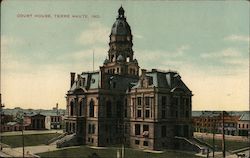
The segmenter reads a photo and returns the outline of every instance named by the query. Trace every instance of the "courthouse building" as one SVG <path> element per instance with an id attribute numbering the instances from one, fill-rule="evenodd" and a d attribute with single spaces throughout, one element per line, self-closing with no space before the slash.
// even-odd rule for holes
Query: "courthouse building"
<path id="1" fill-rule="evenodd" d="M 191 119 L 192 103 L 192 93 L 182 80 L 180 75 L 176 72 L 172 71 L 160 71 L 156 69 L 148 70 L 140 69 L 137 59 L 134 58 L 133 43 L 133 38 L 131 30 L 124 14 L 124 10 L 121 6 L 118 11 L 118 16 L 112 26 L 111 30 L 108 54 L 108 58 L 104 60 L 103 64 L 98 71 L 93 72 L 71 73 L 71 80 L 70 88 L 66 95 L 67 105 L 66 116 L 65 120 L 66 124 L 66 132 L 75 134 L 79 143 L 95 146 L 107 146 L 117 144 L 122 144 L 135 148 L 140 148 L 156 150 L 166 148 L 171 148 L 175 146 L 175 136 L 190 138 L 188 137 L 192 137 L 192 123 Z"/>

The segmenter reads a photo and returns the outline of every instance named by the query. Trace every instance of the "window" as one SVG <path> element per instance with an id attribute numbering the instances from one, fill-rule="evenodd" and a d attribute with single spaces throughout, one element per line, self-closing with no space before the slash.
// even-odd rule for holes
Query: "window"
<path id="1" fill-rule="evenodd" d="M 95 132 L 95 124 L 88 124 L 88 134 L 94 134 Z"/>
<path id="2" fill-rule="evenodd" d="M 135 135 L 140 135 L 141 131 L 140 130 L 140 124 L 135 124 Z"/>
<path id="3" fill-rule="evenodd" d="M 242 128 L 245 128 L 244 125 L 245 124 L 242 124 Z"/>
<path id="4" fill-rule="evenodd" d="M 140 107 L 141 103 L 141 97 L 138 97 L 137 100 L 137 105 L 139 105 Z"/>
<path id="5" fill-rule="evenodd" d="M 150 97 L 145 97 L 145 103 L 146 107 L 149 107 L 150 103 Z"/>
<path id="6" fill-rule="evenodd" d="M 162 101 L 161 99 L 162 103 L 162 107 L 166 105 L 166 96 L 162 96 Z"/>
<path id="7" fill-rule="evenodd" d="M 143 125 L 143 133 L 145 131 L 149 131 L 149 125 Z"/>
<path id="8" fill-rule="evenodd" d="M 121 101 L 117 101 L 117 108 L 116 106 L 117 113 L 117 117 L 122 117 L 122 111 L 121 107 L 122 109 L 122 105 Z"/>
<path id="9" fill-rule="evenodd" d="M 92 128 L 91 133 L 94 134 L 95 132 L 95 124 L 92 124 Z"/>
<path id="10" fill-rule="evenodd" d="M 72 100 L 70 103 L 70 116 L 73 116 L 74 112 L 73 113 L 74 108 L 74 104 Z"/>
<path id="11" fill-rule="evenodd" d="M 166 126 L 161 126 L 161 135 L 162 137 L 166 137 Z"/>
<path id="12" fill-rule="evenodd" d="M 88 124 L 88 134 L 91 134 L 91 124 Z"/>
<path id="13" fill-rule="evenodd" d="M 107 101 L 106 104 L 106 114 L 108 118 L 111 117 L 112 117 L 112 106 L 111 101 Z"/>
<path id="14" fill-rule="evenodd" d="M 140 141 L 139 140 L 135 140 L 135 144 L 138 145 L 140 144 Z"/>
<path id="15" fill-rule="evenodd" d="M 143 144 L 143 146 L 148 146 L 148 141 L 144 141 Z"/>
<path id="16" fill-rule="evenodd" d="M 87 79 L 83 78 L 82 80 L 82 84 L 84 87 L 85 84 L 85 80 Z"/>
<path id="17" fill-rule="evenodd" d="M 141 110 L 137 110 L 137 117 L 140 118 L 141 116 Z"/>
<path id="18" fill-rule="evenodd" d="M 148 118 L 150 117 L 150 110 L 146 110 L 145 113 L 145 117 Z"/>
<path id="19" fill-rule="evenodd" d="M 189 118 L 189 111 L 186 111 L 186 118 Z"/>
<path id="20" fill-rule="evenodd" d="M 94 117 L 94 101 L 91 99 L 89 106 L 89 117 Z"/>
<path id="21" fill-rule="evenodd" d="M 240 124 L 239 123 L 238 128 L 240 128 Z"/>
<path id="22" fill-rule="evenodd" d="M 247 128 L 250 126 L 247 124 L 246 127 Z"/>
<path id="23" fill-rule="evenodd" d="M 79 107 L 79 116 L 82 116 L 82 106 L 83 102 L 81 101 L 80 100 Z"/>
<path id="24" fill-rule="evenodd" d="M 165 114 L 165 110 L 162 110 L 162 117 L 163 119 L 166 118 Z"/>

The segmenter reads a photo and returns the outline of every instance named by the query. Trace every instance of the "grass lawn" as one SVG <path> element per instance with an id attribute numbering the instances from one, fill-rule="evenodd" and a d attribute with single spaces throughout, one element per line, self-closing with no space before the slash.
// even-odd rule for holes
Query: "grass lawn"
<path id="1" fill-rule="evenodd" d="M 234 141 L 230 140 L 226 140 L 225 142 L 226 146 L 226 150 L 229 151 L 240 149 L 246 147 L 250 146 L 249 145 L 249 142 Z M 215 146 L 217 146 L 219 150 L 221 150 L 222 140 L 215 139 Z M 206 142 L 212 146 L 213 142 L 213 139 L 204 138 L 202 139 L 198 138 L 201 140 Z"/>
<path id="2" fill-rule="evenodd" d="M 117 154 L 117 150 L 116 148 L 100 149 L 93 149 L 86 146 L 79 146 L 81 147 L 70 148 L 49 152 L 37 154 L 43 158 L 44 157 L 52 157 L 54 158 L 59 157 L 78 158 L 88 158 L 91 154 L 95 153 L 101 158 L 116 158 Z M 166 151 L 163 153 L 147 153 L 140 150 L 130 149 L 132 148 L 126 148 L 125 151 L 125 157 L 130 158 L 197 158 L 199 157 L 194 155 L 194 154 L 182 152 L 179 152 L 171 150 Z"/>
<path id="3" fill-rule="evenodd" d="M 49 133 L 45 134 L 38 134 L 24 135 L 24 145 L 27 146 L 34 146 L 44 144 L 49 140 L 60 135 L 60 133 Z M 22 135 L 15 135 L 13 136 L 2 136 L 2 141 L 3 143 L 11 146 L 12 147 L 21 147 L 22 145 Z"/>

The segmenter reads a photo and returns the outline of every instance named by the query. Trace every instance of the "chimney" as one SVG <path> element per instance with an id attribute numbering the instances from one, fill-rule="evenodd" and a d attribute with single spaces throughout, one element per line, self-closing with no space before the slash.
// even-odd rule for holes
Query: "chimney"
<path id="1" fill-rule="evenodd" d="M 71 74 L 71 88 L 74 83 L 75 81 L 75 73 L 73 72 L 69 73 Z"/>
<path id="2" fill-rule="evenodd" d="M 143 76 L 144 77 L 146 73 L 146 69 L 141 69 L 141 76 Z"/>

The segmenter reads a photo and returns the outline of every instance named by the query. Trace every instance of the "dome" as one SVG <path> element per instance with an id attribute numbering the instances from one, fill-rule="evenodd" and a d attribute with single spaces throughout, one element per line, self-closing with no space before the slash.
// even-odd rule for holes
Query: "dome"
<path id="1" fill-rule="evenodd" d="M 124 15 L 124 11 L 125 12 L 123 8 L 121 6 L 118 11 L 119 14 L 115 22 L 112 27 L 111 31 L 111 35 L 131 35 L 131 30 L 129 24 L 128 24 Z"/>
<path id="2" fill-rule="evenodd" d="M 121 55 L 120 54 L 117 58 L 117 61 L 124 61 L 125 60 L 123 56 Z"/>

